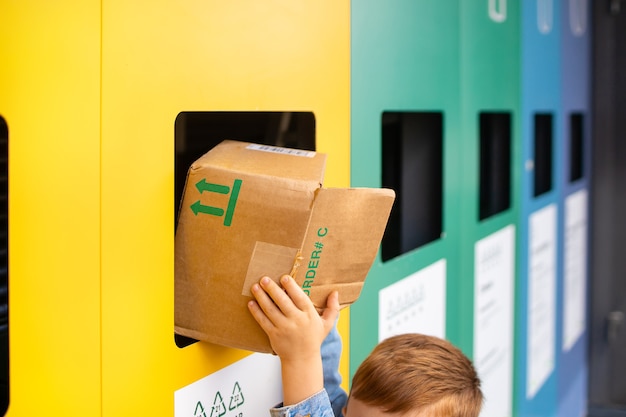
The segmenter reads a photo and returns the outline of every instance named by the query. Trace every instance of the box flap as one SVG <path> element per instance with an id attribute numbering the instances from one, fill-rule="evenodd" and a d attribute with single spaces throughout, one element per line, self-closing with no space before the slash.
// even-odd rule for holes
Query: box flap
<path id="1" fill-rule="evenodd" d="M 315 200 L 310 223 L 302 248 L 302 258 L 296 274 L 296 280 L 309 295 L 316 307 L 321 308 L 325 306 L 327 296 L 333 290 L 338 290 L 341 306 L 347 306 L 356 300 L 360 294 L 365 279 L 376 257 L 395 197 L 395 191 L 388 189 L 378 189 L 360 188 L 338 189 L 319 189 Z"/>

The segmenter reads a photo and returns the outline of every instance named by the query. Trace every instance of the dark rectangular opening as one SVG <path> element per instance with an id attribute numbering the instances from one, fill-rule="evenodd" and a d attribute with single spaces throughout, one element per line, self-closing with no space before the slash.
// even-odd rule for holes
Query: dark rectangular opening
<path id="1" fill-rule="evenodd" d="M 511 200 L 511 114 L 507 112 L 481 112 L 479 116 L 479 167 L 479 219 L 483 220 L 510 208 Z"/>
<path id="2" fill-rule="evenodd" d="M 175 216 L 174 221 L 176 225 L 180 201 L 183 193 L 188 170 L 192 163 L 225 139 L 315 151 L 315 118 L 313 112 L 180 112 L 177 117 L 175 123 Z M 175 342 L 178 347 L 185 347 L 197 341 L 175 333 Z"/>
<path id="3" fill-rule="evenodd" d="M 536 197 L 552 190 L 553 166 L 553 117 L 551 114 L 539 113 L 534 115 L 534 189 L 533 194 Z"/>
<path id="4" fill-rule="evenodd" d="M 569 118 L 570 128 L 570 158 L 569 181 L 574 182 L 584 177 L 584 164 L 583 160 L 584 152 L 584 117 L 582 113 L 572 113 Z"/>
<path id="5" fill-rule="evenodd" d="M 396 190 L 396 198 L 385 233 L 382 240 L 381 250 L 382 260 L 386 261 L 440 238 L 443 230 L 443 114 L 439 112 L 395 112 L 387 111 L 382 114 L 382 186 Z"/>

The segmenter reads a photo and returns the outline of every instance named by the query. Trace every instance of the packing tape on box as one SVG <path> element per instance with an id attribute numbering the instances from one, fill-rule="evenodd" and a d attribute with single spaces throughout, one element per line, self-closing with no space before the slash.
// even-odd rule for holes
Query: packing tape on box
<path id="1" fill-rule="evenodd" d="M 293 272 L 294 264 L 298 256 L 299 249 L 282 246 L 264 242 L 257 241 L 250 261 L 244 282 L 242 291 L 242 295 L 247 296 L 252 296 L 250 289 L 252 285 L 260 280 L 263 276 L 267 276 L 278 283 L 281 276 L 292 273 Z"/>

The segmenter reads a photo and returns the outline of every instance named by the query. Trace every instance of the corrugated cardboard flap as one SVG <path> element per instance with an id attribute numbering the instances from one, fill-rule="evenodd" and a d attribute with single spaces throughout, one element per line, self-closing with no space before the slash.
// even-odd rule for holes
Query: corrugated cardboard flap
<path id="1" fill-rule="evenodd" d="M 322 188 L 317 193 L 308 230 L 302 248 L 303 259 L 295 277 L 302 287 L 310 296 L 316 307 L 321 308 L 325 306 L 327 295 L 334 290 L 338 290 L 342 307 L 355 302 L 359 295 L 366 277 L 376 257 L 379 247 L 395 197 L 394 191 L 389 189 L 353 188 L 346 189 Z"/>

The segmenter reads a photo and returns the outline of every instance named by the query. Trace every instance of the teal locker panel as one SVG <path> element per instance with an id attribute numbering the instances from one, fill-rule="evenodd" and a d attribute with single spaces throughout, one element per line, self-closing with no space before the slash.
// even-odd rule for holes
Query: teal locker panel
<path id="1" fill-rule="evenodd" d="M 520 227 L 518 237 L 520 255 L 518 267 L 517 300 L 516 383 L 515 400 L 517 416 L 555 416 L 557 407 L 556 372 L 558 361 L 557 339 L 559 323 L 558 318 L 559 307 L 557 302 L 559 291 L 558 278 L 562 272 L 558 260 L 561 249 L 558 237 L 560 233 L 560 178 L 562 158 L 560 95 L 560 6 L 557 0 L 540 0 L 522 3 L 521 40 L 521 104 L 522 154 Z"/>
<path id="2" fill-rule="evenodd" d="M 379 254 L 366 281 L 361 297 L 351 308 L 351 374 L 380 339 L 401 332 L 416 331 L 444 336 L 456 342 L 459 323 L 450 317 L 458 317 L 456 306 L 461 295 L 456 250 L 459 235 L 457 222 L 459 217 L 458 186 L 460 153 L 459 108 L 459 37 L 458 0 L 432 2 L 427 0 L 355 1 L 351 2 L 351 136 L 351 182 L 353 186 L 389 186 L 396 190 L 397 198 Z"/>
<path id="3" fill-rule="evenodd" d="M 590 182 L 591 165 L 590 50 L 591 17 L 590 4 L 587 0 L 559 0 L 562 8 L 561 21 L 561 54 L 562 64 L 561 77 L 563 124 L 563 148 L 564 162 L 562 171 L 561 234 L 563 252 L 560 260 L 563 270 L 560 297 L 561 329 L 558 340 L 559 357 L 558 378 L 558 417 L 580 417 L 586 414 L 588 393 L 588 335 L 587 331 L 589 250 L 589 202 L 591 197 Z"/>
<path id="4" fill-rule="evenodd" d="M 460 334 L 462 346 L 472 357 L 481 378 L 486 400 L 482 416 L 505 417 L 512 414 L 514 337 L 514 291 L 516 270 L 519 197 L 521 184 L 520 167 L 519 75 L 520 59 L 520 2 L 508 0 L 475 0 L 461 2 L 460 14 L 461 36 L 461 94 L 462 146 L 460 150 L 463 156 L 462 172 L 459 192 L 461 197 L 460 282 L 461 291 L 472 296 L 461 298 L 459 306 L 459 321 L 463 323 Z"/>

